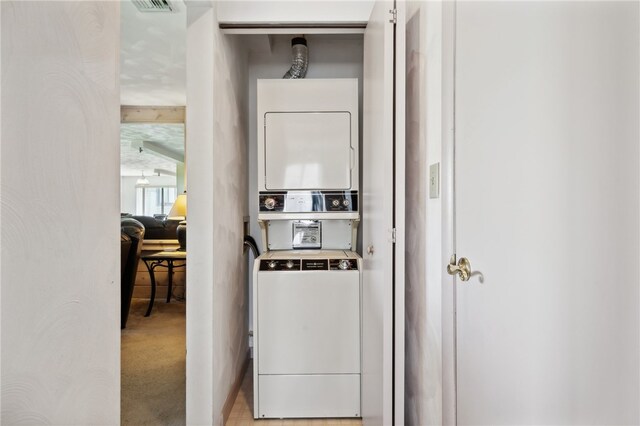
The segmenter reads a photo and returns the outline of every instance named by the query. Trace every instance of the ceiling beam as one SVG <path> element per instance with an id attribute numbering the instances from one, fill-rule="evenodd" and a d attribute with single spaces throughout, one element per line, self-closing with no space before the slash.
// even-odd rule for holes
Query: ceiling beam
<path id="1" fill-rule="evenodd" d="M 164 169 L 160 169 L 156 168 L 154 170 L 154 174 L 157 175 L 176 176 L 176 173 L 177 172 Z"/>
<path id="2" fill-rule="evenodd" d="M 148 152 L 154 155 L 170 161 L 184 163 L 184 154 L 180 152 L 174 151 L 170 149 L 165 147 L 161 144 L 157 142 L 144 140 L 146 141 L 131 141 L 131 147 L 141 149 L 141 152 Z"/>
<path id="3" fill-rule="evenodd" d="M 185 123 L 185 106 L 141 106 L 121 105 L 121 123 Z"/>

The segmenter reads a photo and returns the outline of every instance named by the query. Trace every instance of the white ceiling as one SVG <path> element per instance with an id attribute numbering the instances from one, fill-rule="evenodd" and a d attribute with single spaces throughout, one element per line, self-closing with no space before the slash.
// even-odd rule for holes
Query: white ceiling
<path id="1" fill-rule="evenodd" d="M 121 6 L 121 105 L 156 106 L 185 106 L 186 99 L 186 8 L 182 0 L 172 0 L 174 10 L 170 13 L 158 12 L 140 13 L 130 0 L 123 0 Z M 121 176 L 140 176 L 143 171 L 147 176 L 152 175 L 154 169 L 162 169 L 176 172 L 176 163 L 153 154 L 148 150 L 140 153 L 138 148 L 131 148 L 131 142 L 153 141 L 172 151 L 184 154 L 184 126 L 180 124 L 121 124 Z"/>
<path id="2" fill-rule="evenodd" d="M 182 106 L 186 104 L 186 8 L 182 0 L 172 0 L 173 12 L 156 12 L 140 13 L 130 0 L 124 0 L 121 4 L 121 105 L 136 105 L 159 106 L 177 105 Z"/>
<path id="3" fill-rule="evenodd" d="M 134 124 L 126 123 L 121 125 L 121 176 L 139 176 L 143 173 L 148 176 L 153 174 L 154 169 L 162 169 L 176 172 L 176 162 L 156 155 L 149 150 L 143 150 L 142 152 L 136 147 L 131 146 L 132 142 L 152 141 L 162 144 L 164 148 L 179 153 L 184 153 L 184 124 Z"/>

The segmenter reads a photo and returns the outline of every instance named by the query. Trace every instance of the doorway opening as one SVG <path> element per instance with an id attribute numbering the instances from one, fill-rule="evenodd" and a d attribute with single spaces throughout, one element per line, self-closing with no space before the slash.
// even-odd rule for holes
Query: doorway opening
<path id="1" fill-rule="evenodd" d="M 187 212 L 185 140 L 186 68 L 186 7 L 182 1 L 172 1 L 170 10 L 152 13 L 138 8 L 135 2 L 121 2 L 121 130 L 120 134 L 121 240 L 122 262 L 121 291 L 121 425 L 152 424 L 184 424 L 186 420 L 186 221 Z"/>

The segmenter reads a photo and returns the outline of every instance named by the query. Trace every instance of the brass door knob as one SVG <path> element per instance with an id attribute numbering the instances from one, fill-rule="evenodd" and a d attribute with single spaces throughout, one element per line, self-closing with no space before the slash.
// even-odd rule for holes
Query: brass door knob
<path id="1" fill-rule="evenodd" d="M 453 275 L 457 274 L 461 281 L 468 281 L 471 275 L 471 268 L 469 260 L 467 258 L 461 257 L 456 266 L 456 255 L 452 255 L 449 265 L 447 265 L 447 271 L 449 275 Z"/>

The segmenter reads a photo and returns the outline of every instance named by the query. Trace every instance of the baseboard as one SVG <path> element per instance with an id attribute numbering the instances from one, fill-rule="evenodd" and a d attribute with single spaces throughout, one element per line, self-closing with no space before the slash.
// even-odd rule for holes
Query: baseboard
<path id="1" fill-rule="evenodd" d="M 243 379 L 247 371 L 250 361 L 250 356 L 251 352 L 248 349 L 245 359 L 237 377 L 233 384 L 224 404 L 223 409 L 223 425 L 226 424 L 231 412 L 233 406 L 241 387 Z"/>

